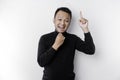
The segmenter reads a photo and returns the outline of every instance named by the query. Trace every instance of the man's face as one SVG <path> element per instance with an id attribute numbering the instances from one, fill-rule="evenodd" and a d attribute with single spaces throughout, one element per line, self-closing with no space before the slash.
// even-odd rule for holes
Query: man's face
<path id="1" fill-rule="evenodd" d="M 71 19 L 70 20 L 70 15 L 67 13 L 63 11 L 58 11 L 54 19 L 55 28 L 57 31 L 58 32 L 62 33 L 66 31 L 68 29 Z"/>

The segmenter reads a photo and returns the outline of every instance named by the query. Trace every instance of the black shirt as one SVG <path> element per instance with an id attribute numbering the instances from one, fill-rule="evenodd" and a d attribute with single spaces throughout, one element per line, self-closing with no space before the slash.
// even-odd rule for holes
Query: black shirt
<path id="1" fill-rule="evenodd" d="M 78 37 L 76 35 L 65 32 L 63 34 L 65 38 L 64 42 L 59 48 L 57 51 L 52 48 L 52 46 L 55 40 L 58 33 L 59 32 L 55 31 L 50 33 L 49 33 L 42 36 L 41 37 L 39 43 L 38 50 L 38 54 L 37 58 L 38 64 L 42 67 L 44 67 L 44 71 L 43 78 L 42 80 L 74 80 L 75 76 L 75 73 L 73 71 L 74 67 L 73 62 L 75 53 L 75 49 L 76 50 L 83 52 L 87 54 L 94 54 L 95 50 L 95 48 L 92 37 L 91 36 L 90 32 L 86 33 L 84 33 L 85 37 L 85 40 L 84 41 Z"/>

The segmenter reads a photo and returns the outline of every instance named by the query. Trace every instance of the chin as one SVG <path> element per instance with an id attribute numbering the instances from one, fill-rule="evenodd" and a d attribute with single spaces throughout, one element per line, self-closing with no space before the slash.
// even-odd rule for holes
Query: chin
<path id="1" fill-rule="evenodd" d="M 59 31 L 57 32 L 63 33 L 66 31 Z"/>

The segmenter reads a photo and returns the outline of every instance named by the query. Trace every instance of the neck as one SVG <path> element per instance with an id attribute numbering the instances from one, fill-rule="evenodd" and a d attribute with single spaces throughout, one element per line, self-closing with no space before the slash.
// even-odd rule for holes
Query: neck
<path id="1" fill-rule="evenodd" d="M 68 33 L 66 31 L 62 33 L 64 36 Z M 59 33 L 56 29 L 55 32 L 56 33 L 58 34 Z"/>

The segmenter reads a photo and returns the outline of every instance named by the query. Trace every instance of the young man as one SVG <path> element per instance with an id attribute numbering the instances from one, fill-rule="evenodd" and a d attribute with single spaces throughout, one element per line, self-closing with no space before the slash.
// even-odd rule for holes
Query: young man
<path id="1" fill-rule="evenodd" d="M 38 54 L 37 58 L 38 64 L 42 67 L 44 67 L 44 72 L 42 80 L 74 80 L 75 76 L 75 73 L 73 71 L 74 67 L 73 63 L 75 52 L 75 50 L 77 50 L 91 55 L 94 54 L 95 50 L 95 46 L 94 45 L 93 40 L 89 31 L 88 26 L 88 20 L 84 18 L 83 17 L 81 12 L 80 14 L 81 18 L 80 21 L 80 25 L 84 33 L 85 37 L 85 41 L 83 41 L 78 37 L 75 35 L 71 34 L 67 32 L 66 32 L 69 26 L 71 21 L 72 15 L 71 11 L 67 8 L 65 7 L 61 7 L 57 9 L 55 13 L 54 18 L 55 31 L 44 35 L 40 38 L 38 49 Z"/>

